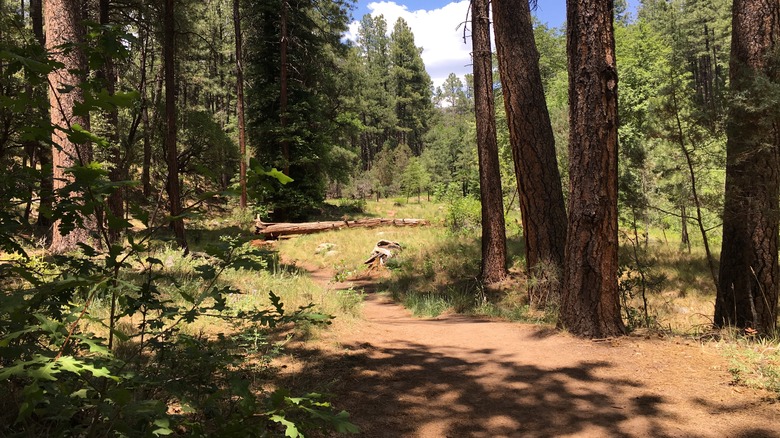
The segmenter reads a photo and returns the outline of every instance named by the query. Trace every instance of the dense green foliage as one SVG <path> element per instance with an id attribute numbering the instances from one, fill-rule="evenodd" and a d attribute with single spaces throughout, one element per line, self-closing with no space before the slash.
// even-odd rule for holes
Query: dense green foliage
<path id="1" fill-rule="evenodd" d="M 73 179 L 57 193 L 59 201 L 51 209 L 32 212 L 60 223 L 59 232 L 66 235 L 77 227 L 90 229 L 92 240 L 79 243 L 77 251 L 52 257 L 38 249 L 30 229 L 31 199 L 48 168 L 33 165 L 38 143 L 49 144 L 52 129 L 46 116 L 30 110 L 40 97 L 34 88 L 46 83 L 46 75 L 58 66 L 26 32 L 18 16 L 4 9 L 2 18 L 21 30 L 0 45 L 4 110 L 8 135 L 3 140 L 2 162 L 7 170 L 0 178 L 0 377 L 2 436 L 157 436 L 174 434 L 184 436 L 298 436 L 305 431 L 323 428 L 346 432 L 356 431 L 344 412 L 335 412 L 320 394 L 310 393 L 296 397 L 283 388 L 267 391 L 264 385 L 270 372 L 269 362 L 281 349 L 270 337 L 273 330 L 327 323 L 330 318 L 306 305 L 290 312 L 272 291 L 268 300 L 238 305 L 235 297 L 246 293 L 225 280 L 225 273 L 279 269 L 270 253 L 247 246 L 244 239 L 226 236 L 205 246 L 191 259 L 171 251 L 164 231 L 172 220 L 154 206 L 135 201 L 128 217 L 106 216 L 108 198 L 118 190 L 137 191 L 131 182 L 113 182 L 109 178 L 110 137 L 99 134 L 112 128 L 100 122 L 104 111 L 117 108 L 124 120 L 135 114 L 133 130 L 138 128 L 143 97 L 134 91 L 106 94 L 93 78 L 77 86 L 87 95 L 76 111 L 96 116 L 95 132 L 75 125 L 55 127 L 76 144 L 95 144 L 99 161 L 77 163 L 65 171 Z M 217 115 L 195 104 L 183 113 L 182 139 L 188 144 L 178 157 L 195 191 L 187 196 L 195 203 L 185 212 L 190 216 L 214 194 L 200 192 L 209 187 L 224 187 L 231 176 L 238 156 Z M 82 45 L 95 70 L 107 56 L 130 64 L 136 39 L 129 34 L 96 32 Z M 125 239 L 113 242 L 106 228 L 121 229 Z M 285 182 L 285 176 L 257 168 L 256 173 Z M 198 330 L 197 326 L 219 328 L 213 331 Z"/>

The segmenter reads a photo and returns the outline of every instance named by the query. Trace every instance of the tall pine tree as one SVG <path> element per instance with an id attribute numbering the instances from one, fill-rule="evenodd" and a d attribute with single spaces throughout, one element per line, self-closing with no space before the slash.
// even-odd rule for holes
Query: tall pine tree
<path id="1" fill-rule="evenodd" d="M 294 2 L 286 0 L 249 1 L 247 5 L 247 56 L 246 61 L 247 97 L 247 129 L 261 165 L 267 168 L 288 169 L 293 182 L 264 193 L 262 201 L 267 202 L 278 220 L 301 220 L 314 212 L 324 198 L 327 172 L 335 136 L 338 130 L 335 78 L 340 67 L 336 60 L 346 56 L 346 47 L 340 38 L 347 26 L 347 9 L 344 1 L 309 0 Z M 284 16 L 279 13 L 284 8 Z"/>
<path id="2" fill-rule="evenodd" d="M 780 3 L 776 0 L 736 0 L 733 5 L 733 30 L 730 69 L 731 86 L 736 98 L 731 110 L 728 128 L 726 182 L 722 251 L 714 324 L 721 326 L 733 325 L 742 328 L 752 328 L 764 334 L 774 335 L 777 324 L 778 289 L 780 280 L 780 268 L 778 264 L 778 198 L 780 192 L 780 115 L 778 98 L 780 89 Z"/>
<path id="3" fill-rule="evenodd" d="M 415 44 L 413 32 L 404 19 L 399 18 L 395 24 L 391 37 L 390 49 L 392 66 L 391 70 L 392 84 L 395 94 L 395 111 L 398 124 L 396 130 L 397 144 L 407 144 L 414 154 L 419 156 L 423 150 L 423 137 L 429 128 L 429 119 L 433 109 L 432 98 L 431 81 L 421 57 L 422 48 L 418 48 Z"/>

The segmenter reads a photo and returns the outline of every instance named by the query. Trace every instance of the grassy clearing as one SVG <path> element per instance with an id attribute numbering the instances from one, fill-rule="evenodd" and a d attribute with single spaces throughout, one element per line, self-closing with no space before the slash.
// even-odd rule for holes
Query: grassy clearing
<path id="1" fill-rule="evenodd" d="M 529 305 L 528 291 L 533 282 L 524 275 L 523 241 L 516 217 L 510 215 L 509 248 L 511 278 L 495 288 L 485 289 L 478 280 L 480 253 L 479 230 L 472 226 L 453 232 L 450 227 L 452 218 L 468 216 L 450 210 L 446 204 L 391 199 L 378 201 L 335 201 L 322 219 L 376 217 L 421 218 L 430 220 L 431 227 L 385 227 L 374 229 L 360 228 L 299 236 L 278 241 L 266 254 L 264 268 L 259 270 L 229 269 L 222 274 L 221 281 L 242 291 L 241 295 L 231 296 L 231 305 L 239 309 L 268 306 L 268 292 L 272 291 L 281 296 L 287 310 L 314 303 L 318 311 L 336 316 L 340 320 L 357 322 L 363 292 L 354 289 L 330 290 L 309 278 L 303 270 L 314 269 L 330 272 L 332 283 L 362 277 L 366 268 L 363 263 L 378 239 L 399 241 L 403 248 L 388 264 L 390 274 L 378 280 L 377 290 L 391 296 L 419 316 L 430 317 L 452 312 L 536 323 L 555 323 L 557 308 L 535 309 Z M 637 278 L 637 269 L 626 244 L 621 250 L 621 262 L 628 267 L 622 279 L 625 294 L 624 315 L 633 316 L 632 325 L 649 324 L 652 329 L 692 336 L 710 332 L 715 293 L 703 250 L 695 244 L 690 253 L 676 243 L 676 237 L 667 232 L 666 237 L 654 232 L 641 252 L 642 267 L 647 279 L 644 298 L 647 302 L 649 321 L 637 316 L 643 314 L 645 305 Z M 748 338 L 726 343 L 722 350 L 731 362 L 735 382 L 780 391 L 777 377 L 780 373 L 777 349 L 770 343 L 756 343 Z M 226 219 L 202 219 L 192 233 L 195 252 L 199 253 L 223 235 L 247 234 L 252 228 L 252 217 L 235 214 Z M 197 257 L 183 259 L 165 243 L 161 243 L 154 254 L 177 279 L 179 287 L 197 289 L 195 267 Z M 215 329 L 208 320 L 188 328 L 191 333 Z"/>
<path id="2" fill-rule="evenodd" d="M 361 263 L 379 237 L 400 241 L 405 249 L 388 264 L 392 275 L 380 281 L 379 290 L 390 295 L 420 317 L 430 317 L 452 312 L 538 323 L 554 323 L 557 317 L 557 308 L 535 309 L 529 305 L 528 291 L 533 282 L 524 273 L 523 242 L 519 227 L 519 219 L 513 216 L 508 219 L 509 235 L 510 279 L 493 289 L 485 289 L 478 280 L 480 253 L 479 230 L 473 227 L 455 232 L 450 231 L 450 219 L 474 216 L 468 212 L 451 212 L 448 206 L 440 203 L 404 203 L 397 200 L 367 201 L 365 216 L 385 216 L 425 218 L 431 220 L 433 226 L 417 228 L 358 229 L 304 236 L 280 243 L 280 252 L 284 255 L 334 272 L 334 281 L 361 275 Z M 625 241 L 621 249 L 621 264 L 626 267 L 620 283 L 626 296 L 623 311 L 633 329 L 643 326 L 677 335 L 700 338 L 704 334 L 711 334 L 715 295 L 715 289 L 702 246 L 694 235 L 691 251 L 679 244 L 679 237 L 670 231 L 651 230 L 647 245 L 640 248 L 639 255 L 646 282 L 643 296 L 633 249 Z M 758 340 L 742 336 L 723 341 L 718 346 L 729 359 L 735 383 L 780 392 L 780 357 L 777 340 Z M 643 317 L 646 299 L 648 318 Z"/>

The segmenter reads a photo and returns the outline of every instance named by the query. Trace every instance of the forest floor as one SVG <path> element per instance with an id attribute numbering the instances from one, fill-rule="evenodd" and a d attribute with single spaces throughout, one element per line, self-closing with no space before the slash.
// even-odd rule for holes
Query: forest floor
<path id="1" fill-rule="evenodd" d="M 352 421 L 361 428 L 360 436 L 373 437 L 780 437 L 780 404 L 775 394 L 733 385 L 727 358 L 718 349 L 716 344 L 675 337 L 633 336 L 599 341 L 580 339 L 544 326 L 488 320 L 450 313 L 428 319 L 415 318 L 406 309 L 375 291 L 375 278 L 367 277 L 346 283 L 332 283 L 333 271 L 311 268 L 312 278 L 334 290 L 353 288 L 366 293 L 361 317 L 334 321 L 333 327 L 320 333 L 315 340 L 288 345 L 280 382 L 288 387 L 320 388 L 330 394 L 335 407 L 349 411 Z"/>

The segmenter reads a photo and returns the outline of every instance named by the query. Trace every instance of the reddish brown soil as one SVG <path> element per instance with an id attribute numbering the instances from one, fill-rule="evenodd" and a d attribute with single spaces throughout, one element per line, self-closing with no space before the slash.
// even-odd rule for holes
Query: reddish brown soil
<path id="1" fill-rule="evenodd" d="M 352 420 L 361 428 L 360 436 L 375 437 L 780 437 L 780 406 L 771 394 L 731 385 L 727 360 L 712 345 L 676 338 L 627 337 L 603 341 L 584 340 L 538 326 L 479 319 L 457 315 L 447 315 L 431 319 L 414 318 L 407 310 L 383 297 L 369 292 L 366 296 L 362 319 L 337 323 L 316 341 L 290 348 L 295 363 L 286 370 L 287 384 L 320 385 L 330 392 L 335 405 L 350 412 Z M 324 281 L 332 276 L 315 272 L 314 277 Z M 371 288 L 371 281 L 356 286 Z"/>

